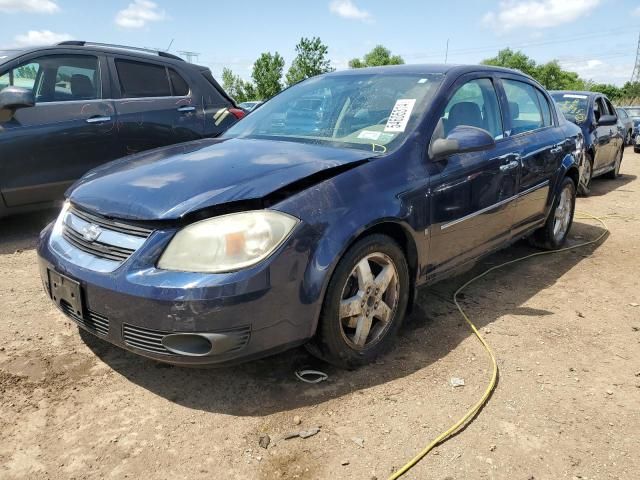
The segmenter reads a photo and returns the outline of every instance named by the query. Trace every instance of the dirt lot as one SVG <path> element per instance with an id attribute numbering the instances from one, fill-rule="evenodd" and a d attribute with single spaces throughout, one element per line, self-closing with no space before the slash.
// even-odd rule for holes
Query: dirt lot
<path id="1" fill-rule="evenodd" d="M 39 230 L 55 215 L 55 211 L 0 221 L 0 478 L 203 478 L 246 479 L 385 478 L 470 407 L 484 390 L 491 370 L 485 354 L 450 302 L 451 294 L 472 272 L 420 292 L 419 306 L 403 330 L 396 349 L 376 364 L 351 373 L 320 365 L 301 349 L 239 367 L 211 370 L 174 368 L 148 361 L 83 334 L 49 303 L 37 275 L 35 246 Z M 640 188 L 640 156 L 627 149 L 619 180 L 595 180 L 591 197 L 578 200 L 578 209 L 606 217 L 611 232 L 600 246 L 528 260 L 487 277 L 467 290 L 463 302 L 497 353 L 501 372 L 498 387 L 487 406 L 467 429 L 426 457 L 406 478 L 425 479 L 637 479 L 640 475 Z M 318 385 L 306 385 L 294 379 L 295 368 L 308 364 L 327 370 L 330 380 Z M 592 221 L 576 220 L 569 239 L 573 244 L 597 237 L 603 229 Z M 534 251 L 523 242 L 486 260 L 473 271 Z M 283 440 L 285 433 L 320 426 L 321 432 L 311 438 Z M 267 433 L 272 440 L 267 449 L 259 447 L 259 437 Z M 450 387 L 451 377 L 464 378 L 465 387 Z"/>

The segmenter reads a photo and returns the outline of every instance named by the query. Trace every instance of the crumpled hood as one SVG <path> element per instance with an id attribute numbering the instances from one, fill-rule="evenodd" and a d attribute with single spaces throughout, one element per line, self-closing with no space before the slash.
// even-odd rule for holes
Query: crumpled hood
<path id="1" fill-rule="evenodd" d="M 157 149 L 127 157 L 92 170 L 68 190 L 67 195 L 73 203 L 90 211 L 115 218 L 138 220 L 163 220 L 178 219 L 189 213 L 205 208 L 232 202 L 259 199 L 285 186 L 321 171 L 364 160 L 374 155 L 366 151 L 270 140 L 240 139 L 206 139 Z"/>

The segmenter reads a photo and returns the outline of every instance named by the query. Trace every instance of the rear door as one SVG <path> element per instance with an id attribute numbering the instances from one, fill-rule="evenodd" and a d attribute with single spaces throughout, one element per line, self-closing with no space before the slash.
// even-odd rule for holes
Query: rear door
<path id="1" fill-rule="evenodd" d="M 533 84 L 520 77 L 502 76 L 501 83 L 504 92 L 507 132 L 514 150 L 519 156 L 521 163 L 518 176 L 517 199 L 514 211 L 513 235 L 516 235 L 544 219 L 552 180 L 558 169 L 564 153 L 570 147 L 565 142 L 564 134 L 553 114 L 547 95 Z"/>
<path id="2" fill-rule="evenodd" d="M 614 148 L 612 148 L 612 142 L 615 142 L 615 134 L 614 129 L 618 129 L 616 125 L 599 125 L 600 116 L 610 114 L 603 97 L 598 96 L 594 99 L 593 110 L 593 114 L 595 122 L 594 135 L 594 149 L 595 151 L 593 168 L 594 172 L 607 167 L 614 161 Z"/>
<path id="3" fill-rule="evenodd" d="M 495 87 L 494 78 L 490 75 L 467 75 L 459 79 L 451 90 L 451 94 L 441 114 L 445 135 L 457 126 L 466 125 L 486 129 L 496 140 L 496 147 L 488 151 L 474 152 L 455 155 L 434 164 L 438 172 L 431 172 L 432 210 L 432 226 L 430 256 L 430 270 L 436 275 L 502 244 L 509 238 L 512 224 L 512 203 L 515 198 L 519 161 L 508 140 L 504 138 L 504 131 L 499 103 Z"/>
<path id="4" fill-rule="evenodd" d="M 116 116 L 112 102 L 108 100 L 110 93 L 108 84 L 105 80 L 106 63 L 104 57 L 91 54 L 54 53 L 46 55 L 32 54 L 4 67 L 0 77 L 8 78 L 9 84 L 32 89 L 36 100 L 35 107 L 19 109 L 12 118 L 0 123 L 0 190 L 7 206 L 13 207 L 62 199 L 62 194 L 70 184 L 92 168 L 115 158 L 117 154 L 115 147 L 115 130 Z"/>
<path id="5" fill-rule="evenodd" d="M 158 147 L 201 138 L 203 134 L 202 98 L 195 94 L 188 80 L 173 67 L 157 62 L 149 61 L 123 55 L 110 58 L 111 71 L 115 80 L 114 85 L 116 92 L 115 108 L 118 114 L 118 135 L 122 155 L 134 153 Z"/>

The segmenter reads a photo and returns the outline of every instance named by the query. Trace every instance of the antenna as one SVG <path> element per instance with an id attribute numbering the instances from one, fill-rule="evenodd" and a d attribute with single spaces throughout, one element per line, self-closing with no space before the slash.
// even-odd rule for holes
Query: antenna
<path id="1" fill-rule="evenodd" d="M 636 83 L 636 82 L 640 83 L 640 36 L 639 34 L 638 42 L 636 58 L 635 65 L 631 80 L 632 83 Z"/>
<path id="2" fill-rule="evenodd" d="M 449 43 L 449 38 L 447 38 L 446 47 L 445 57 L 444 62 L 446 64 L 448 59 Z"/>
<path id="3" fill-rule="evenodd" d="M 177 53 L 186 57 L 187 62 L 192 63 L 197 62 L 200 54 L 198 52 L 186 51 L 178 51 Z"/>

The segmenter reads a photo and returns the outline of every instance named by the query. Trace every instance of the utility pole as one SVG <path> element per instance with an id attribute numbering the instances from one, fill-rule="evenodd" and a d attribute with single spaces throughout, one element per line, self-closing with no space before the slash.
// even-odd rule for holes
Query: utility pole
<path id="1" fill-rule="evenodd" d="M 631 80 L 632 84 L 636 82 L 640 83 L 640 36 L 639 34 L 638 43 L 636 57 L 635 65 Z"/>
<path id="2" fill-rule="evenodd" d="M 197 62 L 199 57 L 199 53 L 190 51 L 178 51 L 177 53 L 186 57 L 186 61 L 190 63 L 194 63 L 194 59 L 196 63 Z"/>

